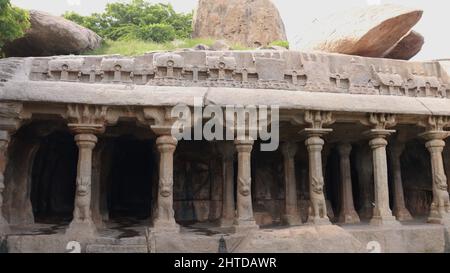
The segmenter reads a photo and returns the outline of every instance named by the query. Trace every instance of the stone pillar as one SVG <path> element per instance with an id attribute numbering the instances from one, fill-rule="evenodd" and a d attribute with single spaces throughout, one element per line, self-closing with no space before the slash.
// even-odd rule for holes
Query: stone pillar
<path id="1" fill-rule="evenodd" d="M 397 219 L 397 220 L 402 221 L 412 220 L 413 219 L 405 204 L 403 185 L 402 178 L 400 159 L 402 153 L 405 147 L 405 144 L 397 141 L 392 143 L 391 147 L 388 150 L 390 157 L 390 163 L 392 170 L 394 182 L 393 180 L 393 197 L 394 199 L 393 212 Z"/>
<path id="2" fill-rule="evenodd" d="M 75 203 L 74 207 L 73 220 L 65 233 L 75 238 L 84 237 L 92 237 L 96 235 L 96 228 L 92 218 L 91 201 L 92 190 L 91 186 L 92 182 L 92 156 L 93 150 L 98 140 L 96 136 L 92 133 L 88 133 L 89 130 L 78 133 L 75 136 L 75 140 L 79 150 L 77 171 Z"/>
<path id="3" fill-rule="evenodd" d="M 322 151 L 324 143 L 322 136 L 332 131 L 329 129 L 306 129 L 307 138 L 305 144 L 307 147 L 309 158 L 309 182 L 310 204 L 310 211 L 308 221 L 310 223 L 318 225 L 322 225 L 331 224 L 327 214 L 327 209 L 324 191 L 324 182 L 322 160 Z"/>
<path id="4" fill-rule="evenodd" d="M 386 147 L 388 143 L 386 137 L 395 132 L 394 130 L 377 129 L 373 129 L 365 133 L 370 137 L 369 144 L 372 150 L 374 177 L 374 203 L 373 215 L 370 223 L 373 225 L 398 225 L 398 223 L 393 215 L 389 205 L 389 197 L 388 174 L 386 152 Z"/>
<path id="5" fill-rule="evenodd" d="M 97 235 L 97 230 L 92 218 L 92 170 L 93 150 L 98 140 L 96 135 L 104 132 L 106 123 L 107 107 L 103 106 L 87 105 L 68 105 L 67 113 L 67 117 L 69 121 L 68 127 L 75 135 L 74 139 L 78 147 L 78 160 L 76 184 L 76 189 L 73 219 L 66 231 L 66 235 L 76 240 L 94 237 Z"/>
<path id="6" fill-rule="evenodd" d="M 284 171 L 285 193 L 285 213 L 282 221 L 289 225 L 299 225 L 302 223 L 298 207 L 297 192 L 296 182 L 295 167 L 295 155 L 298 148 L 295 142 L 286 142 L 282 144 L 281 149 L 284 159 Z"/>
<path id="7" fill-rule="evenodd" d="M 3 196 L 5 188 L 4 175 L 7 163 L 7 151 L 10 139 L 9 132 L 1 130 L 0 131 L 0 236 L 6 234 L 8 234 L 10 231 L 9 225 L 3 215 Z"/>
<path id="8" fill-rule="evenodd" d="M 340 193 L 340 197 L 341 204 L 340 209 L 339 222 L 344 224 L 348 224 L 359 223 L 360 219 L 354 207 L 354 204 L 352 186 L 351 168 L 350 159 L 350 155 L 352 148 L 351 144 L 346 143 L 338 145 L 338 150 L 340 158 Z"/>
<path id="9" fill-rule="evenodd" d="M 170 135 L 162 135 L 157 138 L 156 143 L 157 149 L 160 155 L 159 164 L 159 177 L 156 213 L 153 224 L 154 230 L 158 232 L 179 232 L 180 228 L 175 220 L 173 204 L 173 157 L 177 144 L 177 140 Z"/>
<path id="10" fill-rule="evenodd" d="M 334 220 L 335 216 L 332 204 L 330 200 L 329 192 L 327 186 L 328 188 L 328 186 L 325 182 L 324 185 L 324 189 L 323 189 L 326 201 L 327 209 L 327 215 L 330 220 Z M 328 159 L 331 152 L 331 148 L 328 144 L 326 147 L 325 145 L 322 151 L 322 158 L 324 174 L 324 181 L 328 181 L 327 178 L 327 173 Z"/>
<path id="11" fill-rule="evenodd" d="M 444 169 L 442 154 L 445 144 L 444 139 L 448 137 L 450 133 L 443 131 L 430 131 L 420 135 L 427 140 L 426 145 L 431 157 L 432 178 L 433 200 L 430 210 L 430 214 L 427 222 L 433 223 L 450 225 L 450 207 L 449 194 L 447 190 L 447 178 Z"/>
<path id="12" fill-rule="evenodd" d="M 237 213 L 236 218 L 234 223 L 234 227 L 236 232 L 243 231 L 250 229 L 259 228 L 255 221 L 253 213 L 252 201 L 251 186 L 251 152 L 253 147 L 254 141 L 248 137 L 244 139 L 239 139 L 235 140 L 235 144 L 238 155 L 238 165 L 237 188 Z"/>
<path id="13" fill-rule="evenodd" d="M 103 218 L 101 209 L 102 203 L 101 205 L 103 195 L 107 194 L 104 188 L 101 184 L 102 180 L 102 175 L 107 175 L 102 172 L 102 164 L 103 152 L 106 146 L 105 142 L 98 143 L 93 151 L 92 162 L 92 196 L 91 194 L 92 202 L 91 206 L 92 208 L 92 218 L 95 225 L 99 228 L 103 228 L 104 226 Z"/>
<path id="14" fill-rule="evenodd" d="M 220 144 L 220 150 L 222 159 L 223 185 L 222 215 L 220 221 L 220 227 L 230 227 L 233 225 L 235 217 L 235 211 L 234 188 L 234 158 L 235 148 L 232 143 L 225 142 Z"/>

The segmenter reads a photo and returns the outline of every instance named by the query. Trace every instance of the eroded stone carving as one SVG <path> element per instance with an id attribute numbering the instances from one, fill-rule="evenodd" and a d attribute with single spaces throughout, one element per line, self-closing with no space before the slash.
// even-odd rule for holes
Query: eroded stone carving
<path id="1" fill-rule="evenodd" d="M 448 78 L 445 74 L 436 74 L 441 64 L 437 62 L 429 63 L 402 63 L 391 60 L 366 59 L 355 56 L 335 55 L 316 53 L 305 53 L 294 51 L 261 51 L 180 51 L 161 53 L 150 53 L 132 58 L 117 56 L 88 56 L 32 58 L 29 80 L 74 81 L 84 83 L 114 83 L 143 85 L 219 87 L 232 87 L 258 89 L 276 89 L 310 91 L 321 91 L 339 93 L 355 93 L 359 94 L 446 98 L 449 91 Z"/>
<path id="2" fill-rule="evenodd" d="M 386 147 L 388 143 L 385 138 L 396 131 L 386 129 L 396 125 L 396 117 L 397 116 L 383 113 L 372 113 L 368 115 L 367 120 L 363 120 L 362 123 L 370 126 L 374 129 L 364 132 L 370 139 L 369 144 L 372 150 L 374 177 L 374 184 L 375 198 L 374 202 L 373 215 L 370 223 L 374 225 L 397 225 L 399 224 L 393 215 L 389 205 L 388 171 L 387 164 Z"/>
<path id="3" fill-rule="evenodd" d="M 430 209 L 430 213 L 428 221 L 432 223 L 436 223 L 448 225 L 450 224 L 450 205 L 447 181 L 447 177 L 445 173 L 442 153 L 445 146 L 445 140 L 450 134 L 450 132 L 443 130 L 450 126 L 450 117 L 434 116 L 430 116 L 425 124 L 421 123 L 420 125 L 426 125 L 427 131 L 419 136 L 423 138 L 427 141 L 425 145 L 430 154 L 431 160 L 432 178 L 433 200 Z"/>
<path id="4" fill-rule="evenodd" d="M 6 220 L 3 215 L 3 195 L 5 188 L 4 173 L 6 168 L 7 160 L 7 150 L 10 139 L 9 137 L 9 133 L 6 131 L 0 131 L 0 236 L 6 234 L 10 231 L 8 222 Z"/>
<path id="5" fill-rule="evenodd" d="M 360 222 L 359 217 L 354 207 L 352 186 L 351 175 L 350 155 L 352 148 L 351 144 L 347 143 L 343 143 L 338 146 L 338 150 L 340 157 L 340 172 L 341 182 L 340 186 L 341 198 L 341 205 L 340 209 L 339 222 L 342 223 L 351 224 Z"/>
<path id="6" fill-rule="evenodd" d="M 393 189 L 394 193 L 393 195 L 394 199 L 393 213 L 399 221 L 405 221 L 413 219 L 405 204 L 404 192 L 403 185 L 401 167 L 400 163 L 401 161 L 401 155 L 405 147 L 404 143 L 395 140 L 392 144 L 389 150 L 391 167 L 392 169 L 394 181 L 393 180 L 394 185 Z"/>
<path id="7" fill-rule="evenodd" d="M 160 232 L 179 232 L 179 226 L 175 221 L 173 205 L 173 155 L 175 151 L 177 143 L 176 139 L 169 135 L 163 135 L 158 137 L 156 143 L 157 148 L 160 154 L 159 165 L 159 176 L 157 204 L 153 226 L 154 230 Z"/>
<path id="8" fill-rule="evenodd" d="M 253 213 L 252 199 L 251 192 L 251 153 L 253 146 L 254 141 L 248 137 L 244 139 L 235 140 L 235 144 L 238 155 L 238 173 L 237 180 L 238 178 L 237 201 L 237 216 L 235 220 L 234 227 L 236 232 L 246 231 L 250 229 L 258 228 L 255 221 Z"/>
<path id="9" fill-rule="evenodd" d="M 298 207 L 297 192 L 295 170 L 295 155 L 297 151 L 297 147 L 296 143 L 292 142 L 286 142 L 282 144 L 281 149 L 284 159 L 284 171 L 285 193 L 285 210 L 284 221 L 289 225 L 297 225 L 301 224 L 301 220 L 300 213 Z"/>
<path id="10" fill-rule="evenodd" d="M 305 128 L 303 132 L 307 137 L 305 144 L 307 147 L 309 158 L 309 189 L 311 205 L 308 220 L 310 223 L 319 225 L 330 224 L 327 212 L 327 207 L 323 189 L 324 187 L 324 183 L 322 161 L 322 150 L 325 143 L 322 137 L 332 131 L 332 129 L 324 129 L 323 126 L 331 125 L 334 121 L 331 112 L 313 111 L 306 111 L 304 115 L 304 122 L 310 126 L 310 128 Z"/>
<path id="11" fill-rule="evenodd" d="M 233 143 L 226 142 L 218 145 L 222 160 L 223 192 L 222 216 L 220 220 L 220 225 L 223 227 L 229 227 L 233 224 L 235 216 L 235 211 L 234 188 L 234 160 L 235 148 Z"/>
<path id="12" fill-rule="evenodd" d="M 108 108 L 106 106 L 86 105 L 68 105 L 67 114 L 67 118 L 70 122 L 68 125 L 70 129 L 75 135 L 75 141 L 79 149 L 75 199 L 74 214 L 73 220 L 66 232 L 67 235 L 73 237 L 91 237 L 95 236 L 97 231 L 92 219 L 91 204 L 92 159 L 93 150 L 98 140 L 95 134 L 104 132 L 106 124 L 106 117 Z"/>

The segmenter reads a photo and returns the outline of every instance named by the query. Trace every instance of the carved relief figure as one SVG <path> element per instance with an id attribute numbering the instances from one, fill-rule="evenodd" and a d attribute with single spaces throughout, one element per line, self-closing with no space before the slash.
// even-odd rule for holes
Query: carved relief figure
<path id="1" fill-rule="evenodd" d="M 75 202 L 74 217 L 74 221 L 79 222 L 86 222 L 91 220 L 90 202 L 91 198 L 91 182 L 89 177 L 82 177 L 77 179 L 77 188 Z"/>
<path id="2" fill-rule="evenodd" d="M 445 175 L 441 173 L 440 174 L 436 174 L 434 180 L 435 185 L 433 188 L 433 201 L 431 205 L 431 210 L 434 211 L 438 210 L 441 214 L 444 213 L 450 213 L 450 201 L 449 194 L 447 190 L 447 179 Z"/>
<path id="3" fill-rule="evenodd" d="M 310 193 L 311 194 L 310 198 L 311 202 L 310 212 L 310 216 L 316 218 L 323 218 L 327 217 L 327 210 L 325 198 L 323 193 L 323 189 L 324 183 L 323 177 L 312 177 L 312 181 Z"/>

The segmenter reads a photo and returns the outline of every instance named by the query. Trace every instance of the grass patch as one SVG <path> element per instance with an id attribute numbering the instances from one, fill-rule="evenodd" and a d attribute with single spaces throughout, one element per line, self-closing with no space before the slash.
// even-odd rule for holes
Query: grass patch
<path id="1" fill-rule="evenodd" d="M 131 39 L 125 40 L 116 40 L 118 41 L 106 40 L 104 41 L 101 47 L 95 50 L 85 52 L 82 54 L 89 55 L 107 55 L 118 54 L 126 56 L 132 56 L 141 55 L 148 52 L 157 51 L 169 51 L 184 48 L 192 48 L 198 44 L 203 44 L 209 46 L 213 45 L 215 41 L 214 39 L 191 39 L 175 40 L 170 42 L 164 43 L 158 43 L 146 41 Z M 231 46 L 233 50 L 248 50 L 252 49 L 238 44 L 233 44 L 229 46 Z"/>

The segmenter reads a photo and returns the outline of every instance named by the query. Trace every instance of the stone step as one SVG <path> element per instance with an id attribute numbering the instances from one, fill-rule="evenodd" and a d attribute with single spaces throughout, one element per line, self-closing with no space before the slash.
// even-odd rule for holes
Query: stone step
<path id="1" fill-rule="evenodd" d="M 86 253 L 148 253 L 147 245 L 143 245 L 141 244 L 137 245 L 130 244 L 122 245 L 100 244 L 91 244 L 86 246 Z"/>

